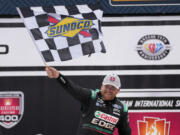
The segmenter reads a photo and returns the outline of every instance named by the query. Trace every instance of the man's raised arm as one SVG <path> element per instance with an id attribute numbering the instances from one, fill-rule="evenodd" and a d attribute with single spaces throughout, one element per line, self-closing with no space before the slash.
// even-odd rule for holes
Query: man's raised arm
<path id="1" fill-rule="evenodd" d="M 87 104 L 89 101 L 91 97 L 92 90 L 85 88 L 83 88 L 69 80 L 58 71 L 54 68 L 52 67 L 46 66 L 45 70 L 46 70 L 48 77 L 51 78 L 57 79 L 59 83 L 64 87 L 62 88 L 65 88 L 67 92 L 71 94 L 72 96 L 83 104 Z"/>

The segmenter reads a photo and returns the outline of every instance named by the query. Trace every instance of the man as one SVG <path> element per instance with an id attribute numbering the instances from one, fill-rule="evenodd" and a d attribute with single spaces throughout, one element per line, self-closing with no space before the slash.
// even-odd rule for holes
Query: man
<path id="1" fill-rule="evenodd" d="M 101 90 L 98 89 L 94 90 L 83 88 L 75 84 L 71 81 L 58 72 L 55 68 L 46 66 L 46 71 L 49 78 L 56 78 L 57 80 L 67 91 L 69 93 L 76 99 L 81 102 L 82 110 L 82 114 L 78 131 L 78 135 L 112 135 L 115 128 L 118 128 L 119 134 L 120 135 L 131 135 L 131 128 L 129 127 L 128 114 L 128 110 L 127 106 L 122 104 L 116 97 L 120 90 L 121 85 L 120 80 L 118 76 L 114 74 L 110 74 L 105 77 L 102 84 L 101 89 Z"/>

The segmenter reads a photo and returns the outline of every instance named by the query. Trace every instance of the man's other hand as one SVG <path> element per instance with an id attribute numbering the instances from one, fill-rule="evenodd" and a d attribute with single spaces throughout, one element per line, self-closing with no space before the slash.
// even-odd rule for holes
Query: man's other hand
<path id="1" fill-rule="evenodd" d="M 46 68 L 45 69 L 49 78 L 58 78 L 60 74 L 56 69 L 52 67 L 46 66 Z"/>

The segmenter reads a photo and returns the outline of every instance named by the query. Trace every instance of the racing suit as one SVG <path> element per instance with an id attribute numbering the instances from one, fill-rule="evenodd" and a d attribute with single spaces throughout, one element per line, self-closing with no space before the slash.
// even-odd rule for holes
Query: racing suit
<path id="1" fill-rule="evenodd" d="M 128 114 L 128 110 L 127 106 L 122 104 L 117 98 L 115 98 L 111 101 L 104 101 L 99 90 L 98 89 L 94 90 L 83 88 L 75 84 L 64 76 L 63 75 L 59 75 L 57 79 L 58 81 L 66 90 L 69 93 L 77 100 L 81 103 L 81 109 L 82 113 L 79 126 L 78 133 L 77 135 L 112 135 L 115 128 L 118 128 L 119 134 L 120 135 L 131 135 L 131 128 L 129 127 Z"/>

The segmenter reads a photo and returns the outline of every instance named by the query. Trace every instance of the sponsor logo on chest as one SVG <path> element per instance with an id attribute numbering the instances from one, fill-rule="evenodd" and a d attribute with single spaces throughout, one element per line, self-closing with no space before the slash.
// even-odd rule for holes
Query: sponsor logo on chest
<path id="1" fill-rule="evenodd" d="M 117 118 L 108 114 L 104 113 L 100 111 L 96 111 L 94 115 L 96 116 L 94 117 L 101 119 L 105 121 L 113 124 L 117 124 L 117 123 L 119 119 L 120 118 Z"/>
<path id="2" fill-rule="evenodd" d="M 106 107 L 106 105 L 102 99 L 100 98 L 98 98 L 96 102 L 96 106 L 100 107 L 104 107 L 102 108 Z"/>
<path id="3" fill-rule="evenodd" d="M 113 114 L 120 116 L 120 110 L 116 108 L 113 108 Z"/>
<path id="4" fill-rule="evenodd" d="M 117 109 L 121 109 L 122 107 L 121 106 L 117 104 L 113 104 L 112 106 Z"/>
<path id="5" fill-rule="evenodd" d="M 101 127 L 105 128 L 112 131 L 114 130 L 115 126 L 118 122 L 119 118 L 117 118 L 115 117 L 100 111 L 96 111 L 94 114 L 95 118 L 92 119 L 91 123 L 95 125 L 97 125 Z"/>

